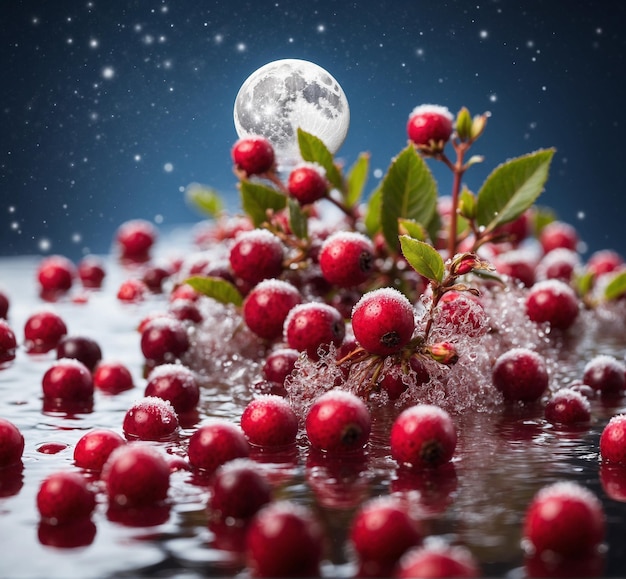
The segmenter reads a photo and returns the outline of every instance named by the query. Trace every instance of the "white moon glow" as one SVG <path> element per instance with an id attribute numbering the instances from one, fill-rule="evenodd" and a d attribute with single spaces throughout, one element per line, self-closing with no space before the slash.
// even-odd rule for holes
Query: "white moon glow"
<path id="1" fill-rule="evenodd" d="M 339 149 L 347 134 L 350 118 L 348 102 L 340 85 L 326 70 L 309 61 L 294 59 L 283 59 L 266 64 L 250 75 L 241 87 L 235 100 L 234 117 L 235 128 L 240 138 L 257 135 L 267 138 L 274 146 L 279 165 L 285 166 L 297 162 L 300 158 L 297 140 L 297 128 L 313 134 L 322 140 L 333 154 Z"/>

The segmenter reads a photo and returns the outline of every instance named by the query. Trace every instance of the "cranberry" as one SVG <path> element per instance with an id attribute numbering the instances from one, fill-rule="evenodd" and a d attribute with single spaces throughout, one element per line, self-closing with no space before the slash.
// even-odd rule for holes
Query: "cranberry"
<path id="1" fill-rule="evenodd" d="M 565 330 L 572 326 L 578 316 L 579 310 L 578 298 L 572 288 L 564 282 L 555 279 L 538 282 L 529 290 L 526 299 L 526 313 L 531 320 L 538 323 L 547 322 L 550 326 L 561 330 Z"/>
<path id="2" fill-rule="evenodd" d="M 241 428 L 251 445 L 262 447 L 279 447 L 294 444 L 298 430 L 298 419 L 288 400 L 276 395 L 262 395 L 248 403 L 241 416 Z"/>
<path id="3" fill-rule="evenodd" d="M 565 248 L 574 251 L 576 250 L 579 242 L 578 235 L 575 228 L 571 225 L 560 221 L 553 221 L 543 228 L 539 236 L 539 240 L 545 254 L 558 248 Z"/>
<path id="4" fill-rule="evenodd" d="M 5 320 L 0 319 L 0 369 L 15 359 L 17 347 L 17 340 L 15 334 L 9 325 Z"/>
<path id="5" fill-rule="evenodd" d="M 89 431 L 82 436 L 76 444 L 73 455 L 76 466 L 89 470 L 96 471 L 101 471 L 110 454 L 117 448 L 125 444 L 124 439 L 114 431 L 106 429 L 97 428 Z"/>
<path id="6" fill-rule="evenodd" d="M 322 528 L 308 508 L 290 501 L 283 500 L 270 503 L 259 510 L 252 520 L 247 535 L 247 557 L 252 574 L 257 577 L 286 577 L 293 576 L 310 577 L 319 576 L 320 572 L 319 568 L 323 552 L 323 535 Z"/>
<path id="7" fill-rule="evenodd" d="M 435 319 L 436 325 L 451 328 L 454 333 L 466 335 L 472 337 L 478 337 L 484 334 L 488 330 L 487 321 L 487 316 L 482 306 L 478 300 L 469 294 L 453 291 L 449 291 L 444 293 L 437 306 L 437 315 Z"/>
<path id="8" fill-rule="evenodd" d="M 331 390 L 320 396 L 313 404 L 306 415 L 305 424 L 307 435 L 312 447 L 319 450 L 334 453 L 361 449 L 368 441 L 371 429 L 371 417 L 366 405 L 359 397 L 347 391 L 341 390 Z"/>
<path id="9" fill-rule="evenodd" d="M 287 187 L 289 194 L 298 201 L 301 205 L 305 205 L 313 203 L 323 198 L 327 195 L 329 189 L 329 185 L 321 168 L 314 165 L 306 164 L 297 167 L 291 172 L 288 178 Z"/>
<path id="10" fill-rule="evenodd" d="M 178 417 L 173 407 L 170 402 L 154 396 L 147 396 L 135 403 L 127 410 L 123 422 L 123 429 L 126 436 L 130 438 L 137 438 L 143 440 L 151 440 L 156 441 L 168 439 L 176 432 L 179 426 Z"/>
<path id="11" fill-rule="evenodd" d="M 360 232 L 342 231 L 330 235 L 322 244 L 319 256 L 319 263 L 323 276 L 328 282 L 337 286 L 346 288 L 358 285 L 366 281 L 370 278 L 374 268 L 374 247 L 372 241 Z"/>
<path id="12" fill-rule="evenodd" d="M 102 357 L 102 353 L 100 347 L 96 341 L 88 337 L 78 336 L 64 336 L 59 342 L 56 349 L 57 355 L 57 359 L 66 358 L 76 359 L 83 363 L 92 373 Z"/>
<path id="13" fill-rule="evenodd" d="M 352 314 L 352 326 L 356 340 L 366 350 L 372 354 L 387 355 L 397 352 L 409 342 L 415 328 L 415 323 L 413 307 L 403 294 L 392 288 L 382 288 L 365 293 L 354 307 Z"/>
<path id="14" fill-rule="evenodd" d="M 578 556 L 596 549 L 605 537 L 605 518 L 601 503 L 591 491 L 571 481 L 558 482 L 542 488 L 535 496 L 527 509 L 524 522 L 523 535 L 537 552 L 551 551 L 563 556 Z"/>
<path id="15" fill-rule="evenodd" d="M 265 173 L 269 171 L 274 167 L 275 159 L 274 149 L 268 140 L 260 136 L 251 136 L 238 140 L 234 145 L 231 152 L 233 160 L 238 170 L 242 171 L 247 175 L 257 175 Z"/>
<path id="16" fill-rule="evenodd" d="M 575 273 L 580 266 L 580 258 L 577 252 L 564 248 L 557 248 L 547 254 L 541 259 L 536 268 L 536 276 L 537 280 L 557 279 L 567 283 L 571 281 Z"/>
<path id="17" fill-rule="evenodd" d="M 179 299 L 183 299 L 195 302 L 203 295 L 188 284 L 184 283 L 183 284 L 177 285 L 172 291 L 169 296 L 170 302 L 175 302 L 174 301 Z"/>
<path id="18" fill-rule="evenodd" d="M 534 284 L 536 279 L 535 272 L 536 265 L 534 256 L 527 251 L 520 249 L 506 252 L 501 254 L 493 261 L 499 274 L 506 276 L 518 281 L 525 287 L 530 287 Z"/>
<path id="19" fill-rule="evenodd" d="M 410 115 L 407 125 L 407 131 L 409 139 L 416 145 L 425 146 L 429 147 L 433 144 L 445 143 L 449 140 L 453 130 L 453 116 L 446 107 L 435 105 L 422 105 L 415 108 Z"/>
<path id="20" fill-rule="evenodd" d="M 25 341 L 24 345 L 28 354 L 38 354 L 45 353 L 55 348 L 61 339 L 67 332 L 67 326 L 60 316 L 51 311 L 43 311 L 34 314 L 29 317 L 25 323 L 24 334 Z"/>
<path id="21" fill-rule="evenodd" d="M 602 394 L 604 396 L 613 396 L 622 392 L 626 387 L 626 369 L 624 364 L 612 356 L 603 354 L 595 355 L 585 366 L 583 373 L 583 382 Z"/>
<path id="22" fill-rule="evenodd" d="M 141 280 L 149 290 L 155 293 L 161 293 L 163 290 L 163 282 L 168 279 L 172 272 L 163 267 L 155 265 L 151 265 L 144 270 Z"/>
<path id="23" fill-rule="evenodd" d="M 25 444 L 24 438 L 18 427 L 8 420 L 0 417 L 0 469 L 19 463 L 21 460 Z"/>
<path id="24" fill-rule="evenodd" d="M 266 476 L 259 471 L 258 465 L 250 459 L 241 458 L 231 461 L 219 467 L 215 473 L 211 486 L 211 493 L 208 503 L 211 519 L 224 520 L 228 519 L 241 520 L 247 520 L 253 517 L 263 506 L 271 501 L 272 493 L 270 484 Z"/>
<path id="25" fill-rule="evenodd" d="M 64 257 L 55 255 L 43 259 L 38 268 L 37 277 L 41 290 L 46 294 L 58 292 L 60 293 L 67 292 L 72 286 L 74 277 L 76 276 L 76 271 L 73 263 Z"/>
<path id="26" fill-rule="evenodd" d="M 337 346 L 342 342 L 345 335 L 345 322 L 337 309 L 327 304 L 319 302 L 309 302 L 304 304 L 299 304 L 291 309 L 284 322 L 284 336 L 289 347 L 301 351 L 305 351 L 310 358 L 315 360 L 319 358 L 321 348 L 328 349 L 330 344 Z"/>
<path id="27" fill-rule="evenodd" d="M 589 422 L 591 417 L 590 406 L 588 399 L 578 392 L 569 388 L 563 388 L 554 394 L 546 404 L 545 409 L 545 416 L 547 420 L 553 423 L 569 425 L 573 424 Z"/>
<path id="28" fill-rule="evenodd" d="M 116 233 L 116 242 L 119 248 L 121 258 L 137 262 L 146 261 L 149 257 L 149 253 L 156 241 L 157 235 L 156 229 L 150 222 L 139 219 L 124 222 L 118 229 Z"/>
<path id="29" fill-rule="evenodd" d="M 259 337 L 269 340 L 281 337 L 285 318 L 291 309 L 302 302 L 301 294 L 294 286 L 287 282 L 274 279 L 267 279 L 256 285 L 247 296 L 243 305 L 243 317 L 248 327 Z"/>
<path id="30" fill-rule="evenodd" d="M 281 274 L 283 269 L 284 245 L 278 237 L 266 229 L 255 229 L 251 231 L 244 231 L 238 235 L 230 251 L 229 261 L 233 271 L 237 277 L 246 282 L 256 284 L 264 279 L 275 278 Z"/>
<path id="31" fill-rule="evenodd" d="M 5 292 L 0 289 L 0 319 L 8 319 L 8 314 L 10 305 L 10 301 L 8 297 Z"/>
<path id="32" fill-rule="evenodd" d="M 106 274 L 102 260 L 94 256 L 84 256 L 78 264 L 77 272 L 83 286 L 83 287 L 97 289 L 101 288 Z"/>
<path id="33" fill-rule="evenodd" d="M 117 297 L 121 302 L 132 303 L 140 302 L 144 300 L 148 291 L 146 284 L 141 280 L 132 278 L 122 282 L 117 291 Z"/>
<path id="34" fill-rule="evenodd" d="M 167 363 L 173 363 L 183 355 L 188 349 L 190 345 L 186 330 L 182 322 L 171 318 L 161 317 L 152 320 L 147 323 L 143 329 L 141 337 L 141 350 L 146 359 L 158 364 Z"/>
<path id="35" fill-rule="evenodd" d="M 401 465 L 405 465 L 417 469 L 427 467 L 435 467 L 448 462 L 453 456 L 457 442 L 457 432 L 450 415 L 440 407 L 427 404 L 418 404 L 402 411 L 393 423 L 390 436 L 391 457 Z"/>
<path id="36" fill-rule="evenodd" d="M 198 428 L 189 439 L 188 456 L 190 464 L 196 468 L 208 471 L 213 471 L 223 464 L 236 458 L 245 458 L 249 456 L 250 446 L 242 430 L 232 423 L 222 419 L 214 419 Z"/>
<path id="37" fill-rule="evenodd" d="M 39 542 L 43 545 L 60 549 L 73 549 L 81 547 L 85 547 L 93 543 L 95 538 L 97 529 L 95 524 L 89 517 L 82 517 L 82 518 L 71 520 L 62 524 L 54 524 L 44 521 L 40 521 L 38 526 L 37 533 Z"/>
<path id="38" fill-rule="evenodd" d="M 265 379 L 269 381 L 280 385 L 284 385 L 285 380 L 295 368 L 295 364 L 299 357 L 299 353 L 296 349 L 290 348 L 280 348 L 268 354 L 262 368 L 262 372 Z"/>
<path id="39" fill-rule="evenodd" d="M 505 399 L 511 401 L 532 402 L 538 400 L 548 388 L 549 378 L 543 358 L 537 353 L 526 348 L 513 348 L 498 357 L 492 371 L 492 378 L 494 386 L 502 393 Z"/>
<path id="40" fill-rule="evenodd" d="M 464 578 L 474 578 L 482 576 L 479 567 L 475 558 L 466 547 L 459 545 L 450 545 L 441 540 L 434 539 L 424 546 L 411 548 L 403 555 L 393 577 L 405 579 L 417 577 L 426 578 L 440 578 L 444 579 L 449 577 Z"/>
<path id="41" fill-rule="evenodd" d="M 612 250 L 601 250 L 593 253 L 589 258 L 586 265 L 588 271 L 597 277 L 598 276 L 615 271 L 624 264 L 624 258 L 616 252 Z"/>
<path id="42" fill-rule="evenodd" d="M 626 415 L 618 415 L 611 418 L 603 430 L 600 439 L 600 453 L 602 460 L 611 463 L 626 465 Z"/>
<path id="43" fill-rule="evenodd" d="M 113 451 L 103 467 L 102 476 L 108 497 L 111 503 L 124 507 L 151 505 L 163 501 L 167 498 L 170 482 L 170 470 L 167 462 L 163 455 L 153 447 L 141 444 L 134 443 L 121 446 Z"/>
<path id="44" fill-rule="evenodd" d="M 175 318 L 181 321 L 189 322 L 195 324 L 202 322 L 204 318 L 197 305 L 191 300 L 179 298 L 171 302 L 168 309 L 169 313 Z"/>
<path id="45" fill-rule="evenodd" d="M 93 376 L 94 387 L 105 392 L 112 394 L 116 394 L 134 387 L 132 375 L 126 366 L 121 362 L 100 362 L 95 369 Z"/>
<path id="46" fill-rule="evenodd" d="M 155 368 L 149 374 L 145 391 L 145 396 L 155 396 L 170 402 L 177 413 L 183 413 L 188 412 L 196 408 L 200 398 L 200 389 L 195 374 L 188 368 L 180 364 L 165 364 Z"/>
<path id="47" fill-rule="evenodd" d="M 88 368 L 81 362 L 77 360 L 68 358 L 57 360 L 45 373 L 42 380 L 42 384 L 44 399 L 51 401 L 60 401 L 72 404 L 73 403 L 89 402 L 93 399 L 94 389 L 92 376 Z"/>
<path id="48" fill-rule="evenodd" d="M 95 495 L 89 488 L 85 479 L 79 473 L 68 471 L 60 471 L 47 476 L 41 484 L 36 498 L 37 506 L 42 519 L 54 524 L 62 524 L 69 521 L 90 516 L 96 505 Z"/>

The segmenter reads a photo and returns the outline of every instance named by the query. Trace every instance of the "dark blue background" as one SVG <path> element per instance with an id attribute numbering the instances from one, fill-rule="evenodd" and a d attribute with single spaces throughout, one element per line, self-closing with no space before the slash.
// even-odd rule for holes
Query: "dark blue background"
<path id="1" fill-rule="evenodd" d="M 195 181 L 211 185 L 222 191 L 233 211 L 239 207 L 229 150 L 236 138 L 232 117 L 233 100 L 246 77 L 266 62 L 281 58 L 306 58 L 324 67 L 342 84 L 351 105 L 351 131 L 339 155 L 351 164 L 361 150 L 372 152 L 372 169 L 386 170 L 391 158 L 406 145 L 405 123 L 413 107 L 426 102 L 446 105 L 454 112 L 466 104 L 472 113 L 492 112 L 487 132 L 474 151 L 486 155 L 486 163 L 469 171 L 466 184 L 475 191 L 492 167 L 508 158 L 543 147 L 557 147 L 550 179 L 541 203 L 555 207 L 559 217 L 576 225 L 590 250 L 612 247 L 626 255 L 624 235 L 623 134 L 626 124 L 624 74 L 626 7 L 621 1 L 482 1 L 470 2 L 286 0 L 260 2 L 173 0 L 47 2 L 13 2 L 0 21 L 2 88 L 0 92 L 0 254 L 63 253 L 75 259 L 84 253 L 108 251 L 116 227 L 129 218 L 146 218 L 164 226 L 201 219 L 184 201 L 184 186 Z M 438 166 L 434 168 L 443 194 L 450 189 L 450 176 Z M 371 176 L 369 190 L 377 183 Z"/>

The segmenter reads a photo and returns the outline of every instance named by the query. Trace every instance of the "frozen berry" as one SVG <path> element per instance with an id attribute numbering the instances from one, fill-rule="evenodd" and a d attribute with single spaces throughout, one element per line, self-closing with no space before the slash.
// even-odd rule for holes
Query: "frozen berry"
<path id="1" fill-rule="evenodd" d="M 124 439 L 117 433 L 109 429 L 95 428 L 84 434 L 78 441 L 74 449 L 74 462 L 78 467 L 94 471 L 100 471 L 112 452 L 117 448 L 125 443 Z"/>
<path id="2" fill-rule="evenodd" d="M 15 334 L 9 324 L 4 319 L 0 319 L 0 368 L 15 359 L 17 347 L 17 340 Z"/>
<path id="3" fill-rule="evenodd" d="M 568 425 L 589 422 L 591 417 L 590 406 L 588 399 L 578 392 L 569 388 L 563 388 L 554 394 L 547 402 L 545 408 L 545 418 L 552 423 Z"/>
<path id="4" fill-rule="evenodd" d="M 284 245 L 278 237 L 266 229 L 255 229 L 251 231 L 244 231 L 238 235 L 229 253 L 229 261 L 233 271 L 237 277 L 248 283 L 255 284 L 265 279 L 279 277 L 283 269 Z"/>
<path id="5" fill-rule="evenodd" d="M 215 473 L 211 486 L 211 492 L 208 503 L 211 518 L 221 520 L 231 519 L 238 520 L 247 520 L 254 516 L 259 509 L 271 501 L 272 495 L 271 486 L 267 478 L 259 469 L 258 465 L 250 459 L 240 458 L 231 461 L 219 467 Z"/>
<path id="6" fill-rule="evenodd" d="M 323 533 L 320 525 L 310 510 L 305 506 L 289 501 L 283 500 L 270 503 L 259 510 L 252 520 L 247 535 L 246 543 L 248 564 L 253 576 L 260 577 L 314 577 L 320 574 L 320 564 L 323 553 Z"/>
<path id="7" fill-rule="evenodd" d="M 74 359 L 65 358 L 56 361 L 45 373 L 42 379 L 42 384 L 44 399 L 55 400 L 59 400 L 70 403 L 77 402 L 83 402 L 92 400 L 94 392 L 92 376 L 88 368 L 81 362 Z"/>
<path id="8" fill-rule="evenodd" d="M 391 456 L 401 465 L 405 465 L 415 469 L 438 466 L 448 462 L 452 457 L 456 448 L 457 440 L 457 431 L 450 415 L 440 407 L 428 404 L 419 404 L 403 410 L 393 422 L 390 434 L 390 442 Z"/>
<path id="9" fill-rule="evenodd" d="M 409 139 L 416 145 L 425 146 L 444 144 L 450 139 L 453 128 L 453 116 L 446 107 L 435 105 L 426 104 L 416 107 L 411 113 L 407 125 L 407 131 Z"/>
<path id="10" fill-rule="evenodd" d="M 262 368 L 263 377 L 269 381 L 280 385 L 284 385 L 285 379 L 291 374 L 295 367 L 295 364 L 299 357 L 299 353 L 296 349 L 290 348 L 280 348 L 271 352 L 266 358 Z"/>
<path id="11" fill-rule="evenodd" d="M 18 427 L 10 421 L 0 417 L 0 469 L 19 463 L 21 460 L 25 444 L 24 438 Z"/>
<path id="12" fill-rule="evenodd" d="M 435 320 L 436 327 L 442 327 L 451 331 L 456 334 L 461 334 L 473 337 L 478 337 L 485 333 L 488 329 L 487 322 L 487 316 L 483 307 L 478 300 L 470 294 L 464 292 L 448 291 L 441 298 L 437 306 L 437 314 Z"/>
<path id="13" fill-rule="evenodd" d="M 44 258 L 40 264 L 37 271 L 37 278 L 41 289 L 43 293 L 66 292 L 71 288 L 76 274 L 76 270 L 73 263 L 63 256 L 54 255 Z"/>
<path id="14" fill-rule="evenodd" d="M 28 354 L 38 354 L 45 353 L 55 348 L 63 336 L 67 334 L 67 326 L 61 317 L 57 314 L 51 311 L 43 311 L 31 315 L 26 321 L 24 329 L 24 345 Z"/>
<path id="15" fill-rule="evenodd" d="M 499 254 L 494 261 L 494 265 L 501 276 L 507 276 L 519 282 L 525 287 L 529 288 L 535 283 L 536 279 L 535 271 L 536 267 L 535 255 L 523 249 L 516 249 Z"/>
<path id="16" fill-rule="evenodd" d="M 269 340 L 281 337 L 285 318 L 291 309 L 302 302 L 301 294 L 294 286 L 287 282 L 274 279 L 267 279 L 256 285 L 247 295 L 243 305 L 243 317 L 248 327 L 259 337 Z"/>
<path id="17" fill-rule="evenodd" d="M 289 347 L 301 351 L 305 351 L 311 359 L 319 359 L 320 349 L 328 349 L 329 345 L 339 346 L 345 337 L 345 322 L 337 309 L 327 304 L 319 302 L 310 302 L 303 304 L 299 304 L 291 309 L 284 322 L 284 337 Z"/>
<path id="18" fill-rule="evenodd" d="M 200 323 L 204 318 L 198 306 L 191 300 L 179 298 L 171 302 L 169 306 L 168 311 L 173 317 L 181 321 L 189 322 L 195 324 Z"/>
<path id="19" fill-rule="evenodd" d="M 580 265 L 580 258 L 577 252 L 564 248 L 557 248 L 544 256 L 537 265 L 535 272 L 537 281 L 541 281 L 551 279 L 557 279 L 567 283 L 571 281 Z"/>
<path id="20" fill-rule="evenodd" d="M 329 189 L 329 185 L 321 168 L 310 164 L 306 164 L 297 167 L 291 172 L 288 178 L 287 188 L 290 195 L 296 199 L 301 205 L 305 205 L 313 203 L 325 197 Z"/>
<path id="21" fill-rule="evenodd" d="M 116 233 L 116 242 L 120 250 L 121 258 L 133 261 L 146 261 L 149 257 L 149 253 L 156 241 L 157 237 L 157 233 L 156 229 L 150 222 L 139 219 L 124 222 L 118 229 Z"/>
<path id="22" fill-rule="evenodd" d="M 624 265 L 624 260 L 620 254 L 612 250 L 599 250 L 592 254 L 587 261 L 586 267 L 589 272 L 596 276 L 600 276 L 606 273 L 612 272 Z"/>
<path id="23" fill-rule="evenodd" d="M 175 362 L 189 349 L 190 343 L 185 326 L 178 320 L 166 317 L 159 317 L 148 322 L 143 329 L 141 336 L 141 350 L 146 359 L 151 361 L 156 364 L 169 363 Z"/>
<path id="24" fill-rule="evenodd" d="M 368 352 L 379 355 L 387 355 L 395 353 L 409 342 L 415 328 L 414 310 L 411 304 L 405 296 L 397 290 L 388 287 L 371 291 L 364 294 L 354 307 L 352 314 L 352 326 L 356 340 Z"/>
<path id="25" fill-rule="evenodd" d="M 150 505 L 164 501 L 167 497 L 170 484 L 170 469 L 164 456 L 155 447 L 134 443 L 121 446 L 113 451 L 104 465 L 101 478 L 104 482 L 107 494 L 111 503 L 124 507 Z"/>
<path id="26" fill-rule="evenodd" d="M 531 402 L 538 400 L 548 388 L 549 378 L 544 360 L 539 354 L 527 348 L 520 347 L 509 350 L 498 357 L 492 371 L 492 378 L 494 386 L 502 393 L 505 399 L 510 401 Z"/>
<path id="27" fill-rule="evenodd" d="M 36 497 L 37 507 L 42 519 L 54 524 L 62 524 L 69 521 L 90 516 L 96 506 L 95 494 L 88 486 L 86 480 L 78 473 L 71 471 L 60 471 L 49 475 L 42 482 Z"/>
<path id="28" fill-rule="evenodd" d="M 0 319 L 4 319 L 4 320 L 8 319 L 8 314 L 10 305 L 10 301 L 8 297 L 5 292 L 0 289 Z"/>
<path id="29" fill-rule="evenodd" d="M 191 465 L 196 468 L 208 471 L 213 471 L 223 464 L 231 460 L 248 457 L 250 452 L 250 446 L 242 430 L 234 424 L 222 419 L 214 419 L 198 428 L 189 439 L 188 452 L 188 458 Z"/>
<path id="30" fill-rule="evenodd" d="M 578 556 L 596 549 L 605 537 L 605 516 L 599 499 L 589 490 L 572 481 L 562 481 L 542 488 L 535 496 L 526 511 L 523 530 L 523 536 L 537 552 L 550 551 L 562 556 Z"/>
<path id="31" fill-rule="evenodd" d="M 93 374 L 94 387 L 102 391 L 112 394 L 116 394 L 126 390 L 132 389 L 134 385 L 132 375 L 126 366 L 119 362 L 112 361 L 108 362 L 100 362 L 97 366 Z"/>
<path id="32" fill-rule="evenodd" d="M 319 256 L 319 263 L 323 276 L 328 282 L 337 286 L 346 288 L 358 285 L 369 279 L 374 268 L 374 246 L 370 239 L 361 233 L 348 231 L 342 231 L 330 235 L 322 244 Z"/>
<path id="33" fill-rule="evenodd" d="M 265 173 L 274 167 L 275 159 L 274 149 L 268 140 L 260 136 L 250 136 L 238 140 L 234 145 L 231 152 L 233 160 L 237 168 L 242 171 L 247 175 L 257 175 Z"/>
<path id="34" fill-rule="evenodd" d="M 261 447 L 279 447 L 294 444 L 298 429 L 298 419 L 293 409 L 287 400 L 281 396 L 271 395 L 262 395 L 248 403 L 241 416 L 241 427 L 250 444 Z"/>
<path id="35" fill-rule="evenodd" d="M 56 349 L 57 355 L 57 359 L 66 358 L 76 359 L 83 363 L 92 373 L 102 357 L 102 353 L 100 347 L 96 341 L 89 337 L 77 336 L 64 336 L 59 342 Z"/>
<path id="36" fill-rule="evenodd" d="M 442 540 L 433 539 L 423 546 L 412 548 L 403 555 L 393 577 L 405 579 L 418 577 L 426 579 L 443 579 L 451 577 L 460 578 L 474 578 L 482 576 L 478 563 L 470 551 L 465 546 L 448 544 Z"/>
<path id="37" fill-rule="evenodd" d="M 170 276 L 172 272 L 164 267 L 156 265 L 149 265 L 144 271 L 141 280 L 149 290 L 155 293 L 162 293 L 164 283 Z"/>
<path id="38" fill-rule="evenodd" d="M 603 461 L 617 464 L 626 465 L 626 415 L 621 414 L 611 418 L 603 430 L 600 439 L 600 455 Z"/>
<path id="39" fill-rule="evenodd" d="M 565 248 L 574 251 L 576 250 L 579 242 L 578 234 L 573 226 L 567 223 L 559 221 L 553 221 L 543 228 L 539 236 L 539 240 L 545 254 L 558 248 Z"/>
<path id="40" fill-rule="evenodd" d="M 593 357 L 585 366 L 583 372 L 583 382 L 591 387 L 605 396 L 612 396 L 621 393 L 626 387 L 626 368 L 624 364 L 612 356 L 604 354 L 600 354 Z"/>
<path id="41" fill-rule="evenodd" d="M 78 264 L 77 272 L 82 284 L 86 288 L 92 288 L 96 289 L 101 288 L 106 274 L 103 263 L 98 257 L 92 256 L 84 256 Z"/>
<path id="42" fill-rule="evenodd" d="M 122 302 L 131 303 L 135 303 L 143 301 L 148 293 L 148 289 L 146 285 L 142 280 L 131 278 L 122 282 L 117 291 L 117 299 Z"/>
<path id="43" fill-rule="evenodd" d="M 177 431 L 179 424 L 177 415 L 173 407 L 169 401 L 153 396 L 147 396 L 132 405 L 127 411 L 124 417 L 123 424 L 123 429 L 126 436 L 132 438 L 156 441 L 168 439 Z"/>
<path id="44" fill-rule="evenodd" d="M 533 321 L 539 323 L 547 322 L 552 328 L 567 330 L 575 321 L 579 312 L 579 305 L 577 296 L 571 287 L 562 281 L 554 279 L 538 282 L 531 287 L 526 297 L 525 307 L 528 317 Z"/>
<path id="45" fill-rule="evenodd" d="M 161 398 L 170 402 L 177 413 L 181 413 L 188 412 L 196 408 L 200 398 L 200 390 L 198 382 L 193 371 L 187 367 L 180 364 L 164 364 L 153 369 L 148 376 L 145 392 L 145 396 L 155 396 Z"/>

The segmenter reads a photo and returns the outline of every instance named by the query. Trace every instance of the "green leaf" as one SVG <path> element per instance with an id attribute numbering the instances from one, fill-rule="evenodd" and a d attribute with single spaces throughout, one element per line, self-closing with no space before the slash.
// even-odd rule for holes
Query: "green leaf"
<path id="1" fill-rule="evenodd" d="M 427 237 L 427 234 L 423 226 L 419 223 L 413 220 L 405 219 L 399 219 L 399 230 L 401 234 L 405 234 L 412 238 L 417 239 L 421 241 L 425 241 Z"/>
<path id="2" fill-rule="evenodd" d="M 593 287 L 593 283 L 595 279 L 595 275 L 591 271 L 587 271 L 579 275 L 576 275 L 573 280 L 575 288 L 579 296 L 584 297 L 588 295 L 591 291 Z"/>
<path id="3" fill-rule="evenodd" d="M 239 307 L 243 302 L 243 297 L 236 287 L 231 283 L 221 278 L 208 276 L 204 277 L 200 276 L 195 276 L 186 279 L 184 283 L 189 285 L 199 292 L 206 296 L 210 297 L 223 304 L 232 304 Z"/>
<path id="4" fill-rule="evenodd" d="M 307 215 L 303 212 L 301 207 L 297 200 L 289 198 L 288 200 L 289 220 L 289 225 L 294 235 L 300 239 L 306 239 L 308 236 L 308 222 Z"/>
<path id="5" fill-rule="evenodd" d="M 287 203 L 287 196 L 276 190 L 267 186 L 249 181 L 244 180 L 240 182 L 240 187 L 242 198 L 242 206 L 244 211 L 252 220 L 256 228 L 267 220 L 267 210 L 278 211 L 285 208 Z"/>
<path id="6" fill-rule="evenodd" d="M 207 215 L 213 218 L 217 217 L 222 213 L 224 206 L 223 202 L 216 190 L 208 186 L 197 183 L 190 183 L 185 190 L 186 201 L 203 214 Z"/>
<path id="7" fill-rule="evenodd" d="M 345 197 L 345 202 L 348 207 L 353 207 L 358 204 L 368 177 L 370 155 L 367 153 L 361 153 L 356 161 L 351 167 L 347 176 L 347 193 Z"/>
<path id="8" fill-rule="evenodd" d="M 548 176 L 549 166 L 555 151 L 554 149 L 545 149 L 510 160 L 500 165 L 489 175 L 478 193 L 477 200 L 477 223 L 490 231 L 499 226 L 514 220 L 531 207 L 541 193 Z"/>
<path id="9" fill-rule="evenodd" d="M 443 279 L 445 271 L 444 262 L 440 254 L 431 245 L 405 235 L 399 237 L 402 252 L 409 264 L 420 274 L 430 280 L 441 283 Z"/>
<path id="10" fill-rule="evenodd" d="M 611 279 L 611 280 L 607 285 L 604 290 L 604 298 L 607 300 L 614 300 L 626 294 L 626 272 L 621 272 Z"/>
<path id="11" fill-rule="evenodd" d="M 367 204 L 364 220 L 364 225 L 369 236 L 372 237 L 380 230 L 381 225 L 380 221 L 382 192 L 381 188 L 376 188 L 372 193 Z"/>
<path id="12" fill-rule="evenodd" d="M 384 236 L 389 247 L 395 251 L 399 250 L 398 233 L 398 220 L 402 218 L 411 219 L 423 224 L 428 230 L 436 217 L 437 191 L 437 185 L 427 165 L 412 145 L 408 145 L 393 161 L 382 183 L 381 223 Z"/>
<path id="13" fill-rule="evenodd" d="M 317 163 L 323 167 L 326 172 L 326 177 L 331 184 L 336 188 L 343 191 L 344 187 L 343 179 L 341 174 L 334 162 L 333 156 L 321 139 L 299 128 L 297 130 L 300 153 L 304 161 Z"/>

